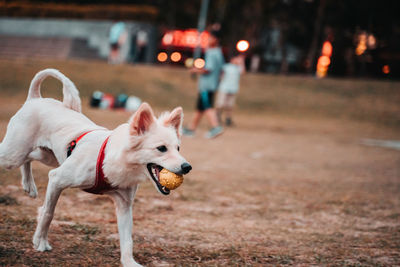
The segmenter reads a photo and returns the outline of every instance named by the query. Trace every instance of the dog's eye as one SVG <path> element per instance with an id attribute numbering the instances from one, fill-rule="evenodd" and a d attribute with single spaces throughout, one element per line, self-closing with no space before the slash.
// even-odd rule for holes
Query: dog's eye
<path id="1" fill-rule="evenodd" d="M 167 147 L 163 145 L 156 148 L 161 152 L 166 152 L 167 151 Z"/>
<path id="2" fill-rule="evenodd" d="M 177 150 L 180 151 L 180 146 L 179 147 L 178 145 Z"/>

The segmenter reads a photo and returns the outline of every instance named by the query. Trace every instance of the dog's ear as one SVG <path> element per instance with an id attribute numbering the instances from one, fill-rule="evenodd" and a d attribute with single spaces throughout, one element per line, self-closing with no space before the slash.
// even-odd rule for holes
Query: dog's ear
<path id="1" fill-rule="evenodd" d="M 141 135 L 148 131 L 151 125 L 151 124 L 155 122 L 154 114 L 149 104 L 145 102 L 140 105 L 140 106 L 137 111 L 133 114 L 129 121 L 129 127 L 131 136 L 132 135 Z"/>
<path id="2" fill-rule="evenodd" d="M 174 127 L 176 130 L 178 138 L 182 137 L 181 136 L 183 119 L 183 111 L 182 107 L 177 107 L 171 112 L 169 116 L 164 122 L 165 125 L 168 126 L 170 125 Z"/>

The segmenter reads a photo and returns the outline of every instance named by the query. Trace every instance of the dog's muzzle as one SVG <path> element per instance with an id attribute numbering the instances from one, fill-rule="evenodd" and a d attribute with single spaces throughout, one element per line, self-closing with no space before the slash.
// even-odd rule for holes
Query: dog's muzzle
<path id="1" fill-rule="evenodd" d="M 164 167 L 161 166 L 153 163 L 150 163 L 146 165 L 152 179 L 156 185 L 159 192 L 167 196 L 170 192 L 170 190 L 164 186 L 160 184 L 159 179 L 160 172 Z M 188 173 L 192 170 L 192 166 L 188 163 L 186 162 L 181 165 L 181 170 L 178 172 L 174 172 L 179 175 L 183 175 Z"/>
<path id="2" fill-rule="evenodd" d="M 192 166 L 188 163 L 186 162 L 181 165 L 181 170 L 178 172 L 176 173 L 182 175 L 189 173 L 192 169 Z"/>

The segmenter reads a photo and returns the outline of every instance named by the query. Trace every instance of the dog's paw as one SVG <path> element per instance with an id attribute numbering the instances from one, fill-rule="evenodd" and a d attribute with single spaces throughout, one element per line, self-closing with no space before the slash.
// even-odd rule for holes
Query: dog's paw
<path id="1" fill-rule="evenodd" d="M 38 194 L 36 190 L 34 191 L 29 192 L 29 196 L 32 198 L 36 198 Z"/>
<path id="2" fill-rule="evenodd" d="M 26 183 L 24 183 L 22 184 L 24 191 L 28 193 L 30 197 L 35 198 L 36 198 L 38 194 L 37 189 L 35 184 L 29 183 L 30 184 Z"/>
<path id="3" fill-rule="evenodd" d="M 144 267 L 138 263 L 132 258 L 133 259 L 121 260 L 121 262 L 123 267 Z"/>
<path id="4" fill-rule="evenodd" d="M 36 198 L 38 194 L 35 184 L 34 186 L 29 189 L 30 190 L 25 190 L 29 195 L 31 198 Z"/>
<path id="5" fill-rule="evenodd" d="M 47 240 L 43 239 L 38 239 L 34 238 L 33 243 L 36 250 L 41 252 L 48 251 L 52 250 L 52 248 L 48 242 Z"/>

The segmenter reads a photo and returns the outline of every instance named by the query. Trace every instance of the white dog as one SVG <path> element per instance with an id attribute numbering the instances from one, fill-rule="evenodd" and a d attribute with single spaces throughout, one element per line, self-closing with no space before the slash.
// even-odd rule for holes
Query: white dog
<path id="1" fill-rule="evenodd" d="M 81 113 L 81 103 L 78 91 L 70 80 L 57 70 L 47 69 L 36 74 L 31 83 L 27 99 L 24 105 L 10 120 L 5 137 L 0 145 L 0 166 L 8 169 L 21 167 L 23 189 L 32 197 L 37 197 L 37 191 L 31 170 L 31 161 L 37 160 L 47 165 L 58 167 L 49 172 L 49 180 L 45 200 L 38 213 L 38 224 L 33 239 L 34 248 L 40 251 L 51 250 L 48 240 L 48 231 L 58 199 L 63 189 L 70 187 L 79 188 L 92 193 L 109 195 L 115 201 L 121 251 L 121 261 L 124 266 L 141 266 L 132 259 L 132 204 L 139 183 L 148 177 L 160 193 L 167 195 L 170 191 L 159 183 L 159 172 L 163 167 L 177 174 L 187 174 L 192 168 L 179 152 L 183 112 L 181 107 L 176 108 L 170 113 L 165 113 L 156 119 L 151 108 L 147 103 L 143 103 L 127 123 L 121 125 L 112 131 L 95 124 Z M 40 98 L 40 84 L 48 76 L 55 77 L 63 83 L 63 102 L 47 98 Z"/>

